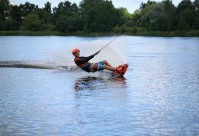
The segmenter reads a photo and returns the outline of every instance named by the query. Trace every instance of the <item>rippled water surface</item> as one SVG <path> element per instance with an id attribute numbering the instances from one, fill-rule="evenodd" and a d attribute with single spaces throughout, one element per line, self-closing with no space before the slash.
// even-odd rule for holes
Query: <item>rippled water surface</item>
<path id="1" fill-rule="evenodd" d="M 130 36 L 120 37 L 110 45 L 113 49 L 115 44 L 119 44 L 123 43 L 121 52 L 126 56 L 129 67 L 124 79 L 113 78 L 110 73 L 105 72 L 91 73 L 89 74 L 77 69 L 71 70 L 27 68 L 18 68 L 14 67 L 16 62 L 25 63 L 38 64 L 63 65 L 72 64 L 73 57 L 70 52 L 77 45 L 86 51 L 95 49 L 94 44 L 89 50 L 85 43 L 93 43 L 108 42 L 115 37 L 96 37 L 94 38 L 84 37 L 17 37 L 0 37 L 0 65 L 6 62 L 13 65 L 13 67 L 0 67 L 0 135 L 54 135 L 85 136 L 92 135 L 96 136 L 117 135 L 129 136 L 136 135 L 199 135 L 199 38 L 180 38 L 176 37 L 172 38 L 150 37 L 132 37 Z"/>

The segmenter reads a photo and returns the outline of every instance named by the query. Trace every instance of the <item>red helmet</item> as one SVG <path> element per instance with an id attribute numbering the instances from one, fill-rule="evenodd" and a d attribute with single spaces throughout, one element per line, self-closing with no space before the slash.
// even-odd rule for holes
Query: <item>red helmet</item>
<path id="1" fill-rule="evenodd" d="M 81 51 L 77 48 L 76 48 L 74 49 L 73 49 L 72 53 L 74 54 L 79 51 Z"/>

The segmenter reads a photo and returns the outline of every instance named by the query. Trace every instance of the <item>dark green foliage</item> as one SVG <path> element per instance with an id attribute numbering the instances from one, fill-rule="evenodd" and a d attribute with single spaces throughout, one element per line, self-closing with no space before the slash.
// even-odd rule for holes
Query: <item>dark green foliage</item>
<path id="1" fill-rule="evenodd" d="M 51 14 L 52 10 L 51 12 L 51 4 L 52 3 L 48 2 L 45 4 L 44 11 L 46 12 L 50 14 Z"/>
<path id="2" fill-rule="evenodd" d="M 179 4 L 177 8 L 178 18 L 178 29 L 183 30 L 190 30 L 194 28 L 195 27 L 194 25 L 195 19 L 196 21 L 197 12 L 196 8 L 195 8 L 193 3 L 189 0 L 184 0 L 180 3 Z"/>
<path id="3" fill-rule="evenodd" d="M 1 0 L 0 3 L 0 30 L 5 30 L 5 22 L 7 15 L 9 12 L 9 0 Z"/>
<path id="4" fill-rule="evenodd" d="M 68 16 L 69 17 L 65 16 L 60 16 L 57 21 L 56 26 L 56 27 L 60 32 L 64 32 L 66 33 L 71 32 L 82 31 L 83 29 L 83 22 L 80 18 L 76 17 Z"/>
<path id="5" fill-rule="evenodd" d="M 107 31 L 111 31 L 119 22 L 121 17 L 121 15 L 114 7 L 111 1 L 97 0 L 83 0 L 80 4 L 80 9 L 82 16 L 86 23 L 85 22 L 85 27 L 84 27 L 86 31 L 94 32 Z M 123 22 L 119 23 L 121 24 L 123 24 Z"/>
<path id="6" fill-rule="evenodd" d="M 149 31 L 166 31 L 189 30 L 198 29 L 199 15 L 198 9 L 199 1 L 199 0 L 195 0 L 193 3 L 189 0 L 182 0 L 176 8 L 173 4 L 171 0 L 164 0 L 161 2 L 154 2 L 149 0 L 147 3 L 142 3 L 140 7 L 140 12 L 138 13 L 134 13 L 133 17 L 130 23 L 127 24 L 129 24 L 146 28 Z"/>
<path id="7" fill-rule="evenodd" d="M 163 0 L 159 2 L 148 0 L 146 3 L 142 2 L 139 9 L 132 14 L 131 14 L 124 8 L 115 8 L 111 0 L 82 0 L 78 5 L 67 0 L 63 2 L 60 2 L 57 6 L 52 9 L 50 2 L 46 2 L 43 8 L 39 8 L 37 5 L 27 2 L 23 4 L 18 5 L 14 5 L 10 4 L 9 0 L 0 0 L 0 31 L 7 31 L 11 30 L 16 32 L 16 30 L 45 31 L 59 31 L 60 33 L 71 34 L 78 33 L 76 34 L 103 33 L 120 33 L 148 35 L 149 34 L 156 35 L 160 34 L 161 35 L 181 35 L 185 34 L 190 35 L 197 35 L 199 28 L 199 0 L 194 0 L 193 2 L 190 0 L 183 0 L 175 7 L 171 0 Z"/>
<path id="8" fill-rule="evenodd" d="M 141 3 L 140 8 L 141 10 L 150 5 L 157 4 L 155 3 L 157 2 L 148 0 L 147 3 L 142 3 L 144 2 Z"/>
<path id="9" fill-rule="evenodd" d="M 43 20 L 40 20 L 37 14 L 33 13 L 29 14 L 28 15 L 24 17 L 23 25 L 23 29 L 26 30 L 35 31 L 39 31 L 41 28 L 43 22 L 41 21 Z"/>
<path id="10" fill-rule="evenodd" d="M 20 6 L 19 6 L 22 12 L 22 16 L 25 16 L 33 12 L 37 9 L 38 9 L 38 6 L 34 4 L 32 4 L 28 2 L 27 2 L 23 5 L 24 4 L 20 4 Z"/>
<path id="11" fill-rule="evenodd" d="M 82 31 L 84 26 L 83 26 L 84 24 L 82 19 L 79 13 L 79 11 L 78 7 L 74 2 L 73 4 L 68 1 L 66 1 L 58 4 L 58 7 L 53 9 L 53 22 L 55 25 L 57 30 L 59 30 L 61 32 L 67 33 L 71 32 Z"/>

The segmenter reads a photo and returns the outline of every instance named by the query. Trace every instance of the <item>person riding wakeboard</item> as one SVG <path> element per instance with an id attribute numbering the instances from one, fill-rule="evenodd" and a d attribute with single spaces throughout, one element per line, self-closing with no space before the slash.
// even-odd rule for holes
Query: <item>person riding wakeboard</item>
<path id="1" fill-rule="evenodd" d="M 99 51 L 98 51 L 92 55 L 91 55 L 87 57 L 80 57 L 80 50 L 78 48 L 74 48 L 76 49 L 73 49 L 72 54 L 73 54 L 75 58 L 74 59 L 75 64 L 83 70 L 87 72 L 94 72 L 106 69 L 110 71 L 112 71 L 118 74 L 122 75 L 127 71 L 125 70 L 129 67 L 128 66 L 127 64 L 121 65 L 116 68 L 110 65 L 110 63 L 106 60 L 95 63 L 90 63 L 89 60 L 91 60 L 94 56 L 98 55 L 101 50 Z"/>

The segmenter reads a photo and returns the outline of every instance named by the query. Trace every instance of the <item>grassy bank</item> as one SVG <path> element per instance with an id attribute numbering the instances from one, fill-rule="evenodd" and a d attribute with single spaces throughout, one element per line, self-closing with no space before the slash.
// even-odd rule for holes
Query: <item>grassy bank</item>
<path id="1" fill-rule="evenodd" d="M 57 35 L 61 35 L 61 33 L 57 31 L 0 31 L 0 36 L 44 36 Z"/>
<path id="2" fill-rule="evenodd" d="M 199 30 L 192 30 L 188 31 L 184 30 L 170 31 L 151 31 L 144 29 L 146 28 L 138 27 L 125 27 L 121 28 L 121 27 L 119 28 L 115 28 L 114 31 L 115 32 L 117 33 L 122 32 L 128 35 L 139 36 L 161 36 L 165 37 L 163 36 L 170 37 L 168 36 L 172 37 L 179 36 L 185 37 L 183 36 L 193 37 L 191 36 L 195 37 L 199 37 Z"/>
<path id="3" fill-rule="evenodd" d="M 164 32 L 160 31 L 147 31 L 141 28 L 126 28 L 122 29 L 115 29 L 111 32 L 103 32 L 87 33 L 83 32 L 67 33 L 62 33 L 58 31 L 0 31 L 0 36 L 110 36 L 124 34 L 122 35 L 139 36 L 169 36 L 167 37 L 182 36 L 199 37 L 199 30 L 183 31 L 168 31 Z"/>
<path id="4" fill-rule="evenodd" d="M 104 32 L 88 33 L 82 32 L 66 33 L 62 33 L 58 31 L 0 31 L 0 36 L 108 36 L 115 35 L 115 33 L 113 32 Z"/>
<path id="5" fill-rule="evenodd" d="M 199 37 L 199 30 L 194 30 L 196 31 L 164 31 L 166 32 L 158 31 L 151 31 L 139 32 L 135 33 L 129 32 L 125 32 L 129 35 L 144 36 L 156 36 L 171 37 L 177 37 L 175 36 L 184 37 Z"/>

